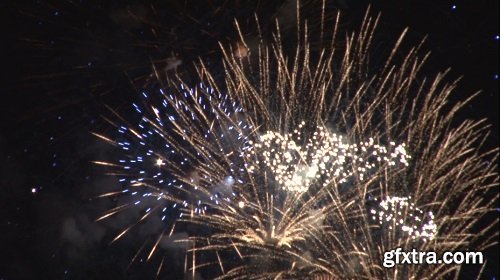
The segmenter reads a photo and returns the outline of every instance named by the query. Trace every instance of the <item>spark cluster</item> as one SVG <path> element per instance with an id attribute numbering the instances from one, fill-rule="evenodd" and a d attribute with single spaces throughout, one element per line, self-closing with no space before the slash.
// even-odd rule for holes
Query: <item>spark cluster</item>
<path id="1" fill-rule="evenodd" d="M 389 230 L 398 229 L 406 233 L 414 239 L 420 238 L 425 241 L 434 239 L 437 233 L 437 226 L 434 220 L 434 212 L 428 212 L 426 213 L 420 209 L 411 201 L 411 197 L 394 197 L 396 196 L 386 198 L 379 203 L 379 209 L 371 209 L 372 219 L 376 221 L 381 225 L 387 226 Z"/>
<path id="2" fill-rule="evenodd" d="M 397 145 L 391 141 L 389 148 L 375 143 L 373 138 L 358 144 L 348 144 L 341 135 L 329 132 L 323 127 L 318 127 L 304 145 L 299 144 L 306 139 L 300 134 L 306 122 L 301 122 L 293 132 L 283 135 L 276 132 L 268 131 L 259 137 L 258 141 L 254 143 L 250 140 L 246 155 L 250 160 L 251 164 L 247 167 L 250 172 L 259 172 L 264 168 L 269 168 L 278 184 L 286 191 L 297 192 L 306 192 L 314 182 L 320 182 L 320 187 L 329 187 L 334 181 L 339 184 L 346 183 L 350 177 L 356 176 L 362 182 L 371 172 L 385 163 L 391 166 L 400 165 L 408 167 L 408 161 L 411 157 L 406 153 L 405 144 Z M 260 166 L 261 160 L 264 166 Z"/>

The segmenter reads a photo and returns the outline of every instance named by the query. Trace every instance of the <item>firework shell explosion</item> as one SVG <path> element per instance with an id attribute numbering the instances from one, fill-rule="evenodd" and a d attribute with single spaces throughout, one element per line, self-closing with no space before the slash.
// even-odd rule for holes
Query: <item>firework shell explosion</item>
<path id="1" fill-rule="evenodd" d="M 97 135 L 122 151 L 123 157 L 114 162 L 96 162 L 110 167 L 123 185 L 123 190 L 102 195 L 106 197 L 126 197 L 125 202 L 105 213 L 100 219 L 109 218 L 130 207 L 139 207 L 144 211 L 139 220 L 161 219 L 165 227 L 147 253 L 148 259 L 153 256 L 164 237 L 175 232 L 176 223 L 190 224 L 200 227 L 185 240 L 190 249 L 186 257 L 186 274 L 205 273 L 221 279 L 421 279 L 459 277 L 461 265 L 407 265 L 387 269 L 382 266 L 384 252 L 399 247 L 407 251 L 481 251 L 496 243 L 496 221 L 477 231 L 479 220 L 493 209 L 498 197 L 487 199 L 483 195 L 498 186 L 497 150 L 482 152 L 481 146 L 489 129 L 484 121 L 466 121 L 454 125 L 455 114 L 475 95 L 451 105 L 449 99 L 457 85 L 457 81 L 447 81 L 447 70 L 427 79 L 420 71 L 429 54 L 421 50 L 424 42 L 405 51 L 401 47 L 407 30 L 396 40 L 392 50 L 381 59 L 385 63 L 377 68 L 369 62 L 378 19 L 367 15 L 358 31 L 346 34 L 337 31 L 340 15 L 331 29 L 320 23 L 317 31 L 311 27 L 297 12 L 296 38 L 282 38 L 279 24 L 270 40 L 265 40 L 256 20 L 259 43 L 250 47 L 241 28 L 235 23 L 242 42 L 235 48 L 222 46 L 223 70 L 215 70 L 201 60 L 194 69 L 201 84 L 194 85 L 177 78 L 151 85 L 141 91 L 142 103 L 133 105 L 138 117 L 135 123 L 116 115 L 109 120 L 117 129 L 116 137 Z M 138 222 L 117 233 L 116 241 L 135 226 L 140 226 Z M 158 272 L 166 269 L 162 260 Z M 321 19 L 326 12 L 320 8 Z"/>

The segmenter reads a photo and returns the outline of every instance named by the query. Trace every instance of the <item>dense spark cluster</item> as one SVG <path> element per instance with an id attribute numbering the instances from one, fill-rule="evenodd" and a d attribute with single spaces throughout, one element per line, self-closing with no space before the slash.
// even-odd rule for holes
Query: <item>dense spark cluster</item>
<path id="1" fill-rule="evenodd" d="M 299 144 L 304 140 L 301 131 L 306 123 L 302 122 L 293 132 L 283 135 L 276 132 L 268 131 L 261 135 L 256 143 L 250 142 L 246 155 L 250 160 L 249 172 L 259 172 L 264 168 L 269 168 L 278 184 L 286 191 L 297 192 L 306 192 L 314 182 L 320 182 L 320 187 L 326 187 L 335 182 L 340 184 L 345 183 L 355 175 L 361 182 L 374 170 L 385 163 L 392 167 L 398 164 L 407 166 L 410 158 L 405 149 L 405 144 L 397 145 L 392 141 L 389 148 L 375 143 L 373 138 L 358 144 L 348 144 L 341 135 L 329 132 L 323 127 L 318 127 L 304 145 Z M 261 161 L 265 166 L 260 165 Z"/>
<path id="2" fill-rule="evenodd" d="M 398 229 L 412 237 L 414 239 L 420 238 L 425 241 L 434 239 L 437 233 L 437 225 L 435 224 L 433 212 L 428 212 L 426 213 L 420 209 L 411 201 L 411 197 L 397 197 L 389 197 L 381 201 L 378 206 L 378 209 L 371 209 L 372 219 L 376 221 L 381 225 L 388 227 L 389 230 Z"/>

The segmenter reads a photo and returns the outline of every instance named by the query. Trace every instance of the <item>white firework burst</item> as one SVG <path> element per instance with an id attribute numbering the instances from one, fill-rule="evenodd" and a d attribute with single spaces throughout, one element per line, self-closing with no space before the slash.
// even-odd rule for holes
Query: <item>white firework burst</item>
<path id="1" fill-rule="evenodd" d="M 261 168 L 269 168 L 280 187 L 287 191 L 300 193 L 305 192 L 315 183 L 319 181 L 319 187 L 327 187 L 332 185 L 345 183 L 354 176 L 360 181 L 364 181 L 371 171 L 381 168 L 385 164 L 389 166 L 395 166 L 399 164 L 403 167 L 408 166 L 408 161 L 411 157 L 406 153 L 405 144 L 398 145 L 394 142 L 390 142 L 389 148 L 375 143 L 372 137 L 368 141 L 357 144 L 348 144 L 341 135 L 329 132 L 323 127 L 318 127 L 308 139 L 304 139 L 301 132 L 306 122 L 302 121 L 293 132 L 283 135 L 277 132 L 267 131 L 255 142 L 249 141 L 249 148 L 246 153 L 247 159 L 251 164 L 247 167 L 250 172 L 261 172 Z"/>

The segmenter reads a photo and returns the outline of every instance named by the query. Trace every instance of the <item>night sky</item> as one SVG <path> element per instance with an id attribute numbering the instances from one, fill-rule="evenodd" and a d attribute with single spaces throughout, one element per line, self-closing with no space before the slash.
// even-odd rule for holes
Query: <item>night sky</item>
<path id="1" fill-rule="evenodd" d="M 237 37 L 233 23 L 234 16 L 242 21 L 242 25 L 256 13 L 267 23 L 271 23 L 283 1 L 205 1 L 201 4 L 196 1 L 103 1 L 60 1 L 0 1 L 0 15 L 2 31 L 2 74 L 0 78 L 1 110 L 0 159 L 0 280 L 21 279 L 141 279 L 153 276 L 156 266 L 139 261 L 126 269 L 140 243 L 131 236 L 120 242 L 109 245 L 124 221 L 100 223 L 94 221 L 109 205 L 94 197 L 116 186 L 116 179 L 105 175 L 103 170 L 90 162 L 114 156 L 108 147 L 89 132 L 110 132 L 110 127 L 102 117 L 111 108 L 126 115 L 137 94 L 137 89 L 147 82 L 152 66 L 166 67 L 173 56 L 183 60 L 177 71 L 182 74 L 197 57 L 216 63 L 220 57 L 218 42 L 234 43 Z M 490 148 L 499 146 L 498 86 L 499 2 L 495 0 L 479 1 L 331 1 L 330 7 L 342 11 L 345 30 L 354 30 L 360 23 L 369 3 L 373 14 L 382 13 L 372 55 L 389 48 L 403 29 L 409 27 L 406 45 L 415 44 L 427 36 L 424 48 L 431 51 L 431 56 L 423 72 L 431 75 L 451 67 L 448 80 L 463 77 L 453 98 L 460 100 L 478 90 L 483 92 L 460 113 L 461 120 L 487 118 L 492 125 L 492 133 L 485 145 Z M 171 270 L 163 274 L 164 279 L 176 279 L 183 268 L 183 249 L 173 245 L 170 251 Z M 498 264 L 498 246 L 486 252 L 490 263 Z M 498 278 L 498 267 L 488 266 L 484 276 L 488 279 Z"/>

